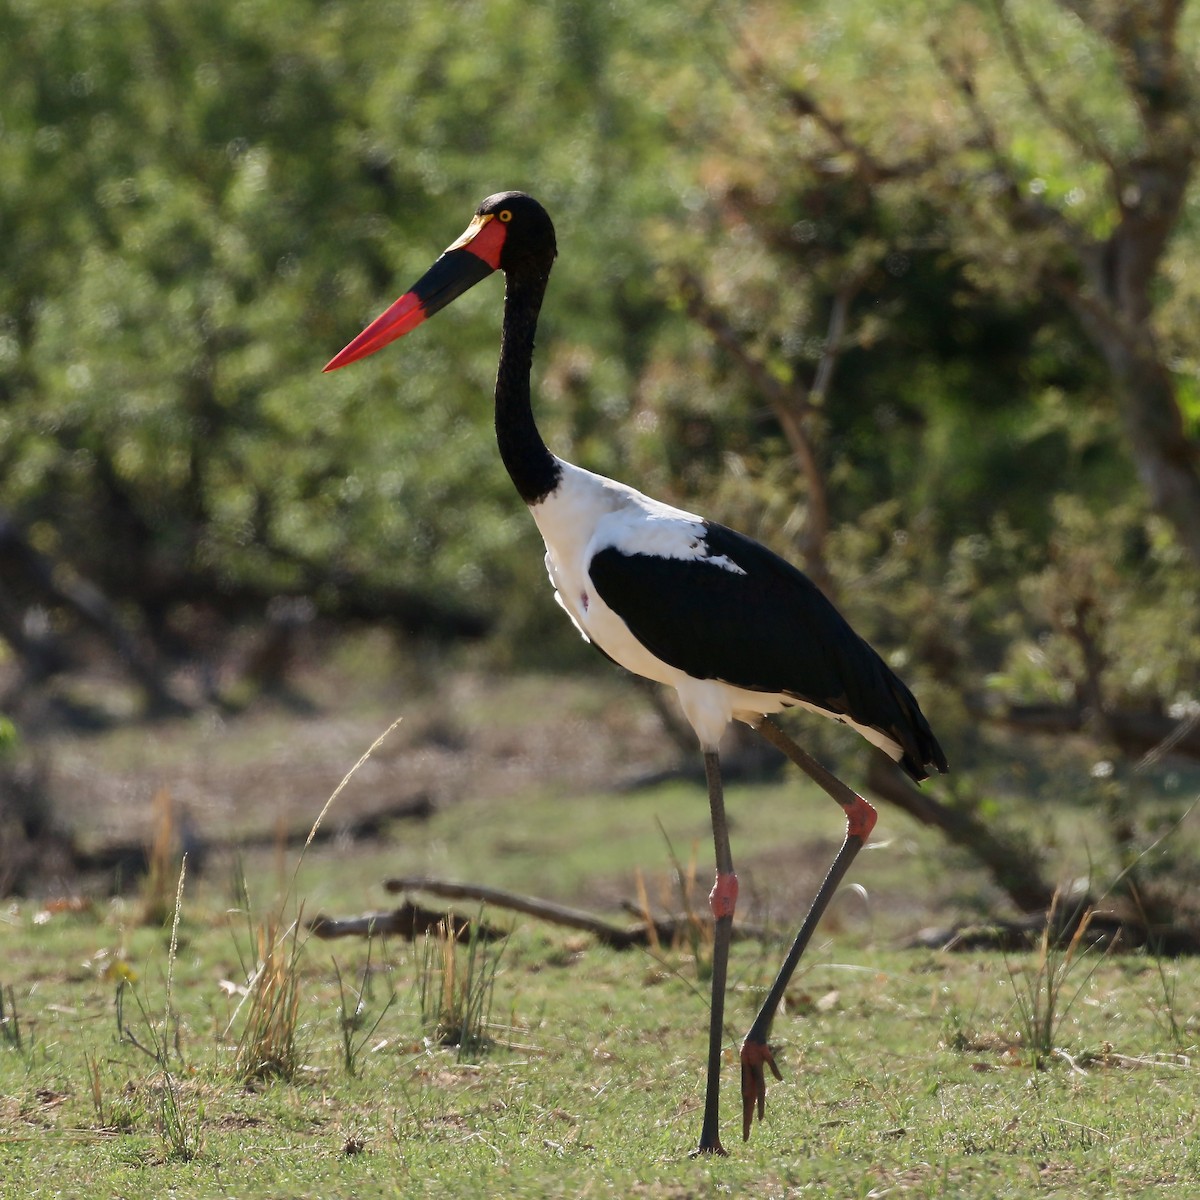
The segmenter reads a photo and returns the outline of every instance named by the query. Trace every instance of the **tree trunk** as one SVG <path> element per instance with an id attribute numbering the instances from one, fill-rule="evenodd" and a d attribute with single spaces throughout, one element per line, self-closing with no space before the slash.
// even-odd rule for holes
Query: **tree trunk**
<path id="1" fill-rule="evenodd" d="M 1200 446 L 1186 434 L 1175 385 L 1153 331 L 1154 293 L 1164 251 L 1179 224 L 1200 145 L 1196 130 L 1191 65 L 1176 38 L 1184 4 L 1177 0 L 1108 5 L 1067 1 L 1067 6 L 1113 46 L 1130 100 L 1139 112 L 1141 139 L 1133 154 L 1109 161 L 1110 183 L 1118 203 L 1118 218 L 1108 237 L 1081 252 L 1088 284 L 1066 297 L 1111 371 L 1132 457 L 1152 505 L 1172 525 L 1181 545 L 1200 568 Z"/>
<path id="2" fill-rule="evenodd" d="M 946 806 L 908 782 L 891 760 L 880 751 L 872 753 L 867 785 L 874 794 L 894 804 L 923 824 L 938 827 L 951 843 L 962 848 L 985 867 L 995 882 L 1022 912 L 1030 913 L 1049 910 L 1056 890 L 1041 874 L 1039 857 L 1025 840 L 1011 838 L 985 824 L 970 813 Z"/>
<path id="3" fill-rule="evenodd" d="M 1170 523 L 1182 547 L 1200 568 L 1200 449 L 1187 437 L 1171 374 L 1160 358 L 1152 331 L 1145 325 L 1130 326 L 1117 320 L 1102 318 L 1091 305 L 1076 297 L 1073 308 L 1108 366 L 1116 386 L 1119 410 L 1137 473 L 1154 509 Z"/>

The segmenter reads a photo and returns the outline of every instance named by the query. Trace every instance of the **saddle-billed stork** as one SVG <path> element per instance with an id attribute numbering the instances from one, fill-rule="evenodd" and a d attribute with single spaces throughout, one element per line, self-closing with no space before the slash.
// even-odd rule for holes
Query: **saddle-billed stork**
<path id="1" fill-rule="evenodd" d="M 418 325 L 497 269 L 505 272 L 506 286 L 495 400 L 495 427 L 501 458 L 545 540 L 545 563 L 557 599 L 584 638 L 627 670 L 675 688 L 703 752 L 715 847 L 716 881 L 709 900 L 715 922 L 706 1099 L 698 1153 L 725 1154 L 719 1136 L 718 1105 L 726 971 L 737 890 L 724 807 L 717 743 L 733 718 L 749 724 L 819 783 L 844 808 L 847 835 L 741 1048 L 743 1137 L 748 1140 L 755 1111 L 763 1118 L 766 1068 L 782 1079 L 768 1042 L 770 1027 L 788 981 L 829 900 L 877 820 L 874 809 L 795 744 L 768 716 L 791 706 L 803 707 L 849 725 L 892 757 L 916 782 L 947 768 L 946 758 L 911 692 L 802 572 L 749 537 L 562 460 L 549 451 L 538 431 L 531 407 L 530 378 L 537 321 L 556 253 L 555 229 L 545 209 L 529 195 L 511 190 L 485 198 L 465 231 L 414 285 L 328 363 L 327 372 L 372 354 Z"/>

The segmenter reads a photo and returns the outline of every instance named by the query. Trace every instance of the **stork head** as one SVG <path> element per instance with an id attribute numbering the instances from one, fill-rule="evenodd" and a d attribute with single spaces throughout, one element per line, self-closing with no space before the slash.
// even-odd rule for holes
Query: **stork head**
<path id="1" fill-rule="evenodd" d="M 548 213 L 536 200 L 523 192 L 511 191 L 488 196 L 480 205 L 464 233 L 449 246 L 425 274 L 330 361 L 323 370 L 332 371 L 371 354 L 405 334 L 499 268 L 510 275 L 532 273 L 546 277 L 556 254 L 555 232 Z"/>

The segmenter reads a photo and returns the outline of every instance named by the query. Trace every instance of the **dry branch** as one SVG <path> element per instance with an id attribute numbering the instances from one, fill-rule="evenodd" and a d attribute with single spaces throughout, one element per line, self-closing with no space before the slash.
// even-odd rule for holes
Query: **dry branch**
<path id="1" fill-rule="evenodd" d="M 1159 712 L 1143 710 L 1108 709 L 1104 713 L 1100 727 L 1113 744 L 1125 754 L 1138 759 L 1148 755 L 1155 759 L 1169 753 L 1194 760 L 1200 760 L 1200 723 L 1191 715 L 1177 719 Z M 1023 734 L 1043 734 L 1056 737 L 1087 732 L 1095 728 L 1094 713 L 1080 705 L 1012 705 L 997 718 L 1000 724 Z"/>
<path id="2" fill-rule="evenodd" d="M 921 929 L 905 943 L 905 947 L 967 953 L 981 951 L 1021 952 L 1035 949 L 1047 925 L 1049 912 L 1027 913 L 1015 919 L 995 920 Z M 1175 958 L 1200 954 L 1200 930 L 1186 923 L 1168 924 L 1150 924 L 1116 914 L 1092 912 L 1087 934 L 1097 947 L 1132 953 L 1148 949 L 1152 954 Z M 1054 931 L 1056 945 L 1067 945 L 1078 926 L 1068 923 Z"/>
<path id="3" fill-rule="evenodd" d="M 924 792 L 913 786 L 890 759 L 879 750 L 871 754 L 867 785 L 870 791 L 894 804 L 923 824 L 939 828 L 949 841 L 968 850 L 989 872 L 1019 910 L 1025 913 L 1041 913 L 1049 908 L 1056 890 L 1041 874 L 1039 860 L 1026 842 L 1009 838 L 967 811 L 942 804 L 928 792 Z"/>
<path id="4" fill-rule="evenodd" d="M 498 940 L 506 936 L 506 931 L 480 921 L 471 921 L 452 912 L 429 909 L 405 899 L 399 906 L 392 910 L 365 914 L 355 917 L 337 918 L 319 914 L 307 922 L 307 928 L 317 937 L 328 939 L 351 936 L 364 937 L 384 935 L 402 937 L 410 941 L 429 933 L 448 927 L 453 933 L 455 940 L 465 944 L 474 936 L 488 942 Z"/>
<path id="5" fill-rule="evenodd" d="M 424 877 L 410 877 L 385 881 L 385 889 L 391 893 L 422 891 L 445 898 L 469 900 L 523 913 L 554 924 L 590 933 L 604 945 L 617 949 L 648 946 L 655 940 L 669 944 L 680 934 L 686 931 L 695 918 L 689 916 L 660 918 L 630 926 L 621 926 L 579 909 L 485 885 L 466 884 Z M 734 926 L 734 939 L 775 940 L 775 935 L 769 931 L 745 926 Z"/>

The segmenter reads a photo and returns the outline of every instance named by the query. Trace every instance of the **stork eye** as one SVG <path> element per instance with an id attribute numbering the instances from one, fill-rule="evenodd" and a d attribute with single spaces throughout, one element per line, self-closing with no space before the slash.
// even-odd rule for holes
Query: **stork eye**
<path id="1" fill-rule="evenodd" d="M 507 223 L 511 221 L 512 217 L 512 212 L 507 209 L 502 209 L 497 215 L 499 220 L 503 223 Z"/>

